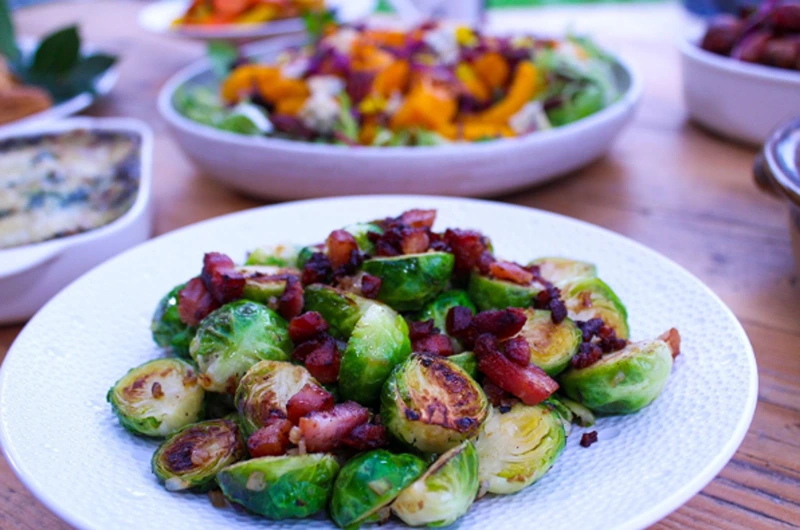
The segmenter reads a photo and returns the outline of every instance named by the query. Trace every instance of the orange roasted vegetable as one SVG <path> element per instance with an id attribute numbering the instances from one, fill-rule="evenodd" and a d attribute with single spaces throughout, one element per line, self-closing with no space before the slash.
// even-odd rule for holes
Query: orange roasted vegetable
<path id="1" fill-rule="evenodd" d="M 260 79 L 267 75 L 273 75 L 269 72 L 274 71 L 277 78 L 277 69 L 256 65 L 243 65 L 233 70 L 221 85 L 221 97 L 227 103 L 236 103 L 245 98 L 250 96 L 254 91 L 258 89 Z"/>
<path id="2" fill-rule="evenodd" d="M 404 60 L 397 60 L 385 69 L 378 73 L 373 82 L 373 90 L 382 96 L 386 98 L 390 97 L 394 92 L 405 92 L 409 81 L 410 69 L 408 61 Z"/>
<path id="3" fill-rule="evenodd" d="M 398 48 L 404 46 L 406 41 L 406 33 L 401 31 L 383 30 L 365 30 L 362 35 L 362 38 L 367 42 L 379 45 Z"/>
<path id="4" fill-rule="evenodd" d="M 474 63 L 474 68 L 477 75 L 486 85 L 492 89 L 502 88 L 506 84 L 510 72 L 508 64 L 504 58 L 498 52 L 488 52 L 477 59 Z"/>
<path id="5" fill-rule="evenodd" d="M 278 71 L 278 75 L 274 77 L 266 75 L 258 79 L 258 86 L 259 92 L 263 98 L 272 103 L 276 104 L 285 99 L 300 98 L 304 98 L 308 97 L 310 93 L 306 82 L 300 79 L 283 78 Z"/>
<path id="6" fill-rule="evenodd" d="M 390 127 L 394 130 L 419 126 L 431 130 L 437 130 L 442 125 L 452 121 L 457 111 L 457 104 L 454 95 L 445 88 L 435 85 L 430 81 L 420 83 L 414 86 L 408 95 L 403 105 L 392 118 Z"/>
<path id="7" fill-rule="evenodd" d="M 289 97 L 278 100 L 275 106 L 275 113 L 290 116 L 296 116 L 300 111 L 304 105 L 307 99 L 307 97 L 298 96 L 300 97 Z"/>
<path id="8" fill-rule="evenodd" d="M 476 74 L 475 70 L 467 63 L 461 63 L 456 68 L 456 76 L 470 95 L 479 101 L 483 102 L 488 100 L 491 96 L 489 88 Z"/>
<path id="9" fill-rule="evenodd" d="M 450 140 L 455 140 L 476 141 L 489 138 L 512 137 L 516 135 L 514 131 L 508 125 L 485 123 L 465 123 L 461 124 L 447 123 L 439 126 L 436 130 L 437 133 Z"/>
<path id="10" fill-rule="evenodd" d="M 539 73 L 531 61 L 522 61 L 517 68 L 512 82 L 505 97 L 488 109 L 478 115 L 476 119 L 469 120 L 484 123 L 507 124 L 508 120 L 526 104 L 534 98 L 540 88 Z"/>
<path id="11" fill-rule="evenodd" d="M 377 72 L 389 67 L 395 60 L 392 54 L 362 40 L 356 40 L 353 44 L 351 51 L 351 65 L 354 71 L 372 71 Z"/>

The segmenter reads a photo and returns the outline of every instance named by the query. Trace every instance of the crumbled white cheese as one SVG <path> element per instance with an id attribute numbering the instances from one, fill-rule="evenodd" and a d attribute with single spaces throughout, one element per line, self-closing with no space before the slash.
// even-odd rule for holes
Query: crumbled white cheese
<path id="1" fill-rule="evenodd" d="M 299 79 L 303 77 L 308 70 L 309 60 L 307 56 L 302 55 L 298 55 L 281 64 L 281 77 L 289 79 Z"/>
<path id="2" fill-rule="evenodd" d="M 324 42 L 332 47 L 340 53 L 344 55 L 349 55 L 352 49 L 353 43 L 360 37 L 357 31 L 351 28 L 344 28 L 325 38 Z"/>
<path id="3" fill-rule="evenodd" d="M 546 129 L 550 127 L 549 121 L 540 101 L 534 101 L 528 103 L 509 119 L 509 125 L 514 131 L 518 135 L 526 134 L 536 130 Z"/>
<path id="4" fill-rule="evenodd" d="M 330 96 L 336 96 L 344 90 L 345 84 L 343 80 L 335 76 L 312 76 L 307 80 L 307 84 L 312 95 L 317 94 L 322 94 Z"/>
<path id="5" fill-rule="evenodd" d="M 328 134 L 333 132 L 339 116 L 340 110 L 340 104 L 336 98 L 323 92 L 313 92 L 299 111 L 299 116 L 304 125 L 310 129 L 322 134 Z"/>
<path id="6" fill-rule="evenodd" d="M 434 50 L 444 64 L 453 64 L 457 62 L 459 58 L 459 46 L 457 40 L 455 28 L 450 27 L 439 27 L 426 33 L 423 41 Z"/>

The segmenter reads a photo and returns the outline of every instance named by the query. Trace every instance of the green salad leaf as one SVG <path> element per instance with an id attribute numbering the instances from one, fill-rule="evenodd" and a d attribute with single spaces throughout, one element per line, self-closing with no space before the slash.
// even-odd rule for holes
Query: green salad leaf
<path id="1" fill-rule="evenodd" d="M 208 43 L 207 52 L 207 56 L 211 65 L 211 69 L 214 75 L 220 79 L 224 79 L 232 69 L 238 57 L 238 49 L 233 45 L 224 41 L 212 41 Z"/>

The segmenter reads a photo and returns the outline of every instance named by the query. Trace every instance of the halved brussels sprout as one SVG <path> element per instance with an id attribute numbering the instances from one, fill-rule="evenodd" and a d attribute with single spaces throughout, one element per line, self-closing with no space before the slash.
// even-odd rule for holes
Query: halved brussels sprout
<path id="1" fill-rule="evenodd" d="M 594 425 L 596 421 L 594 414 L 586 407 L 562 395 L 553 395 L 545 402 L 553 407 L 559 412 L 566 422 L 578 424 L 579 426 L 586 427 Z M 566 432 L 569 436 L 569 430 L 565 427 Z"/>
<path id="2" fill-rule="evenodd" d="M 243 274 L 245 278 L 245 286 L 242 295 L 244 299 L 250 300 L 267 305 L 276 302 L 279 297 L 284 293 L 287 280 L 281 277 L 291 274 L 296 275 L 300 274 L 297 269 L 274 266 L 258 265 L 239 267 L 236 269 Z"/>
<path id="3" fill-rule="evenodd" d="M 180 291 L 186 286 L 182 284 L 175 287 L 161 299 L 152 317 L 151 328 L 153 339 L 161 347 L 170 348 L 177 355 L 184 358 L 189 358 L 189 347 L 197 329 L 187 325 L 181 320 L 178 310 L 178 299 Z"/>
<path id="4" fill-rule="evenodd" d="M 672 351 L 667 343 L 662 340 L 649 340 L 630 344 L 621 350 L 603 356 L 601 360 L 587 367 L 579 369 L 571 368 L 562 374 L 559 380 L 566 395 L 595 412 L 605 414 L 626 414 L 635 412 L 651 403 L 662 391 L 670 374 L 673 362 Z"/>
<path id="5" fill-rule="evenodd" d="M 304 291 L 304 311 L 318 311 L 329 325 L 331 334 L 335 337 L 346 341 L 351 335 L 356 324 L 370 306 L 375 305 L 372 301 L 352 293 L 319 284 L 313 284 L 306 287 Z"/>
<path id="6" fill-rule="evenodd" d="M 384 386 L 381 396 L 381 418 L 388 431 L 399 440 L 423 452 L 441 454 L 476 434 L 488 414 L 489 406 L 487 398 L 476 381 L 461 367 L 444 357 L 427 353 L 415 353 L 395 368 Z"/>
<path id="7" fill-rule="evenodd" d="M 454 265 L 454 255 L 444 252 L 426 252 L 428 253 L 375 258 L 366 261 L 361 265 L 364 272 L 380 278 L 382 282 L 377 298 L 399 311 L 411 311 L 421 309 L 425 303 L 431 300 L 446 287 L 452 273 Z"/>
<path id="8" fill-rule="evenodd" d="M 477 453 L 471 441 L 466 441 L 440 456 L 422 476 L 404 490 L 392 505 L 392 512 L 410 526 L 420 526 L 425 525 L 433 527 L 447 526 L 453 523 L 468 511 L 475 499 L 479 488 L 479 462 Z"/>
<path id="9" fill-rule="evenodd" d="M 151 464 L 153 473 L 169 492 L 187 490 L 204 491 L 213 487 L 217 473 L 224 468 L 246 457 L 246 447 L 236 422 L 226 419 L 216 419 L 190 425 L 175 433 L 161 444 L 153 456 Z"/>
<path id="10" fill-rule="evenodd" d="M 107 399 L 123 427 L 134 433 L 154 437 L 162 437 L 170 435 L 187 425 L 197 422 L 204 413 L 204 391 L 200 385 L 194 368 L 188 363 L 178 359 L 171 358 L 154 360 L 132 369 L 115 384 L 108 392 Z"/>
<path id="11" fill-rule="evenodd" d="M 512 282 L 488 277 L 473 272 L 470 277 L 468 285 L 468 294 L 480 311 L 492 309 L 504 309 L 508 307 L 528 307 L 532 305 L 534 299 L 542 287 L 536 283 L 528 286 L 520 285 Z"/>
<path id="12" fill-rule="evenodd" d="M 365 405 L 373 404 L 378 401 L 382 387 L 394 367 L 406 359 L 411 352 L 411 347 L 407 325 L 404 318 L 383 304 L 372 303 L 356 324 L 341 359 L 339 381 L 339 393 L 344 400 L 352 400 Z"/>
<path id="13" fill-rule="evenodd" d="M 454 307 L 460 306 L 469 308 L 473 313 L 477 313 L 477 309 L 465 290 L 453 289 L 441 293 L 418 312 L 413 315 L 413 319 L 417 321 L 426 321 L 432 319 L 434 320 L 434 324 L 442 333 L 446 333 L 446 320 L 449 310 Z"/>
<path id="14" fill-rule="evenodd" d="M 519 334 L 526 339 L 531 351 L 531 363 L 543 369 L 547 374 L 552 376 L 561 372 L 567 368 L 571 359 L 577 352 L 582 342 L 582 332 L 569 317 L 558 324 L 553 323 L 550 311 L 529 308 L 524 311 L 527 319 Z"/>
<path id="15" fill-rule="evenodd" d="M 478 374 L 477 361 L 476 355 L 471 351 L 467 351 L 456 355 L 449 356 L 448 360 L 458 365 L 469 375 L 474 379 L 476 379 Z"/>
<path id="16" fill-rule="evenodd" d="M 267 420 L 275 414 L 286 416 L 286 406 L 289 400 L 307 384 L 320 385 L 311 375 L 305 367 L 287 362 L 267 360 L 259 362 L 251 367 L 241 379 L 237 388 L 235 398 L 236 406 L 246 431 L 249 435 L 266 424 Z"/>
<path id="17" fill-rule="evenodd" d="M 580 279 L 595 277 L 597 276 L 597 270 L 595 264 L 565 258 L 555 257 L 546 257 L 534 260 L 528 265 L 537 265 L 543 278 L 555 284 L 574 281 Z"/>
<path id="18" fill-rule="evenodd" d="M 374 450 L 357 456 L 345 464 L 335 482 L 330 508 L 330 515 L 339 527 L 346 528 L 358 528 L 361 524 L 384 521 L 389 515 L 388 506 L 402 491 L 425 471 L 426 463 L 418 457 L 410 454 L 393 454 L 385 450 Z"/>
<path id="19" fill-rule="evenodd" d="M 475 444 L 479 459 L 479 475 L 481 483 L 488 483 L 488 492 L 498 494 L 509 494 L 517 492 L 534 483 L 547 472 L 564 449 L 566 437 L 560 414 L 545 404 L 532 406 L 516 403 L 504 414 L 494 408 L 483 425 Z"/>
<path id="20" fill-rule="evenodd" d="M 288 332 L 288 323 L 275 312 L 261 304 L 246 300 L 241 300 L 224 305 L 213 312 L 201 322 L 190 349 L 191 354 L 200 369 L 200 383 L 207 391 L 234 393 L 240 379 L 251 366 L 262 360 L 288 360 L 293 347 Z"/>
<path id="21" fill-rule="evenodd" d="M 352 235 L 355 239 L 361 251 L 370 255 L 374 255 L 375 251 L 375 245 L 369 240 L 368 233 L 373 232 L 379 234 L 384 234 L 384 230 L 374 223 L 357 223 L 344 227 L 344 230 Z"/>
<path id="22" fill-rule="evenodd" d="M 298 248 L 291 244 L 279 244 L 274 246 L 268 245 L 256 248 L 248 256 L 245 265 L 250 266 L 272 266 L 281 268 L 290 267 L 295 267 L 297 263 Z"/>
<path id="23" fill-rule="evenodd" d="M 231 465 L 218 473 L 217 480 L 225 496 L 231 501 L 241 505 L 249 511 L 274 520 L 308 517 L 321 511 L 327 505 L 339 467 L 335 458 L 331 454 L 317 453 L 301 455 L 266 456 Z"/>
<path id="24" fill-rule="evenodd" d="M 562 297 L 569 313 L 569 317 L 578 321 L 585 321 L 595 318 L 600 318 L 609 326 L 614 329 L 618 338 L 629 339 L 629 329 L 627 319 L 627 310 L 615 293 L 608 285 L 598 278 L 585 278 L 565 285 L 562 290 Z"/>

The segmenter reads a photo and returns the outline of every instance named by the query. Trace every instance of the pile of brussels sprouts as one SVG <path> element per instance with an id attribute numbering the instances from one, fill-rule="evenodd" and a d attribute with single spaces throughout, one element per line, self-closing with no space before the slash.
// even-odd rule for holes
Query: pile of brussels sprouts
<path id="1" fill-rule="evenodd" d="M 595 414 L 629 414 L 648 406 L 664 388 L 681 342 L 675 329 L 654 340 L 630 342 L 626 308 L 591 264 L 562 258 L 542 258 L 525 265 L 496 259 L 489 238 L 474 230 L 433 231 L 435 210 L 410 210 L 397 217 L 335 229 L 323 244 L 296 248 L 288 245 L 254 250 L 240 266 L 221 253 L 206 254 L 201 274 L 174 288 L 160 301 L 152 320 L 153 339 L 168 355 L 130 370 L 110 390 L 107 397 L 122 426 L 135 434 L 163 440 L 153 456 L 151 470 L 168 491 L 219 491 L 233 505 L 273 520 L 310 517 L 325 510 L 340 528 L 386 521 L 392 514 L 411 526 L 445 526 L 457 521 L 483 494 L 515 494 L 539 480 L 562 454 L 573 423 L 592 426 Z"/>

